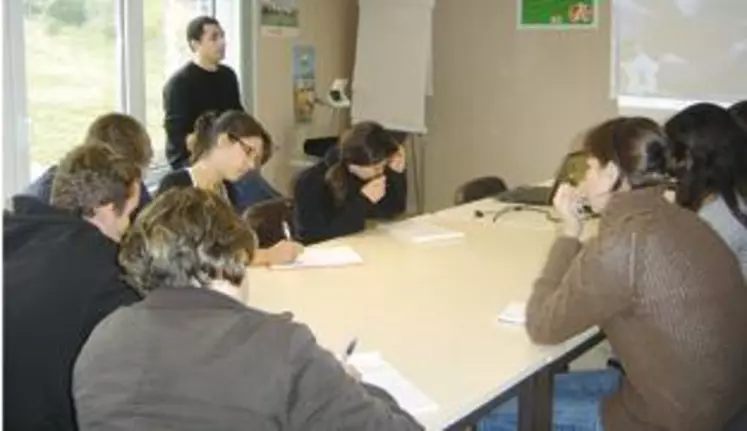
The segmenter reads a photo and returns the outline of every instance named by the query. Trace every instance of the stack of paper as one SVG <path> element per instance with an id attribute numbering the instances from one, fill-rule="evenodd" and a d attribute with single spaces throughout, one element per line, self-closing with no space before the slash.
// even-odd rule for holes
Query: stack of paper
<path id="1" fill-rule="evenodd" d="M 339 246 L 335 247 L 314 247 L 305 249 L 303 253 L 292 263 L 272 266 L 273 269 L 287 269 L 308 268 L 331 267 L 336 267 L 360 264 L 364 261 L 360 255 L 351 248 L 346 246 Z"/>
<path id="2" fill-rule="evenodd" d="M 403 409 L 413 415 L 438 410 L 437 404 L 420 391 L 417 387 L 403 376 L 390 364 L 383 359 L 379 352 L 354 354 L 348 358 L 348 363 L 361 373 L 363 382 L 376 386 L 385 390 L 394 398 Z"/>
<path id="3" fill-rule="evenodd" d="M 414 219 L 388 225 L 382 227 L 396 237 L 405 241 L 418 244 L 436 241 L 440 241 L 458 239 L 464 237 L 464 233 L 462 232 L 449 229 L 421 220 Z"/>
<path id="4" fill-rule="evenodd" d="M 499 314 L 498 319 L 499 322 L 505 323 L 522 325 L 526 323 L 526 304 L 518 302 L 512 302 Z"/>

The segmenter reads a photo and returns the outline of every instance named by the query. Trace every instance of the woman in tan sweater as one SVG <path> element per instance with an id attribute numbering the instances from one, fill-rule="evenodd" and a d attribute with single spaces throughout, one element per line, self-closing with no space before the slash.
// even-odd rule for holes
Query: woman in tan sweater
<path id="1" fill-rule="evenodd" d="M 664 200 L 662 188 L 670 163 L 665 136 L 658 125 L 645 118 L 616 118 L 593 128 L 586 136 L 584 145 L 589 154 L 585 179 L 577 190 L 565 184 L 558 193 L 554 203 L 563 220 L 560 234 L 550 252 L 546 265 L 536 283 L 527 308 L 527 329 L 531 339 L 540 344 L 556 344 L 597 325 L 603 330 L 626 370 L 618 389 L 606 384 L 611 395 L 594 405 L 592 395 L 603 396 L 605 391 L 572 394 L 564 389 L 580 382 L 573 373 L 557 378 L 555 407 L 556 429 L 623 431 L 718 431 L 747 401 L 747 290 L 735 257 L 715 233 L 693 213 Z M 583 201 L 601 216 L 598 236 L 583 245 L 579 240 L 583 226 L 579 210 Z M 516 419 L 514 410 L 498 408 L 484 428 L 496 430 Z"/>

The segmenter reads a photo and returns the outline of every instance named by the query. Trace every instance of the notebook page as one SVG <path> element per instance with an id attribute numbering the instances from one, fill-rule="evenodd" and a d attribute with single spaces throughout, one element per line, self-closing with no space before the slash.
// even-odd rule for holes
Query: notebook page
<path id="1" fill-rule="evenodd" d="M 338 246 L 334 247 L 316 247 L 306 248 L 302 254 L 297 257 L 296 261 L 288 264 L 276 265 L 271 266 L 274 269 L 291 269 L 308 268 L 337 267 L 361 264 L 363 261 L 362 257 L 350 247 L 346 246 Z"/>
<path id="2" fill-rule="evenodd" d="M 414 219 L 383 226 L 382 229 L 401 240 L 417 244 L 438 241 L 452 240 L 464 237 L 464 233 L 456 230 L 448 229 L 426 221 Z"/>
<path id="3" fill-rule="evenodd" d="M 382 388 L 390 394 L 404 410 L 414 415 L 437 410 L 438 406 L 412 383 L 408 380 L 391 365 L 382 358 L 379 352 L 354 354 L 348 359 L 348 363 L 354 367 L 361 373 L 363 382 Z"/>
<path id="4" fill-rule="evenodd" d="M 497 320 L 502 323 L 505 323 L 521 325 L 525 324 L 526 320 L 526 303 L 520 302 L 512 302 L 499 314 Z"/>

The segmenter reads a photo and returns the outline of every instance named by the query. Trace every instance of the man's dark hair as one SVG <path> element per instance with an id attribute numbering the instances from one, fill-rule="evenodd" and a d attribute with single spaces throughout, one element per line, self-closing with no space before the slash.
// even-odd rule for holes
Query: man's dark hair
<path id="1" fill-rule="evenodd" d="M 51 201 L 53 206 L 70 211 L 83 217 L 90 217 L 94 215 L 96 209 L 109 204 L 113 204 L 116 211 L 121 214 L 125 207 L 127 200 L 131 197 L 136 184 L 141 180 L 142 172 L 138 162 L 114 151 L 109 144 L 98 142 L 91 142 L 79 146 L 70 151 L 60 163 L 56 173 L 52 188 Z"/>
<path id="2" fill-rule="evenodd" d="M 203 35 L 205 30 L 205 26 L 210 25 L 215 25 L 220 27 L 219 21 L 213 17 L 209 16 L 200 16 L 193 19 L 188 23 L 186 33 L 188 43 L 191 49 L 191 42 L 195 41 L 199 42 Z"/>

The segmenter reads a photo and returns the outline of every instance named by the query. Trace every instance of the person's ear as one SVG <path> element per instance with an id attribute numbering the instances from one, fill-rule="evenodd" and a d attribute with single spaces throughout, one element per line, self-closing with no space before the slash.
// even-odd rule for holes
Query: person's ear
<path id="1" fill-rule="evenodd" d="M 134 206 L 132 210 L 136 209 L 139 205 L 140 200 L 142 191 L 140 181 L 134 181 L 129 187 L 129 204 Z"/>
<path id="2" fill-rule="evenodd" d="M 608 183 L 610 184 L 610 187 L 617 182 L 621 174 L 621 170 L 619 166 L 615 163 L 610 161 L 606 165 L 603 170 L 603 171 Z"/>
<path id="3" fill-rule="evenodd" d="M 117 214 L 116 208 L 113 202 L 109 202 L 98 207 L 94 209 L 94 217 L 101 219 L 108 219 L 112 218 L 112 216 Z"/>
<path id="4" fill-rule="evenodd" d="M 200 44 L 199 45 L 199 41 L 195 40 L 190 40 L 189 43 L 190 48 L 192 52 L 196 52 Z"/>

